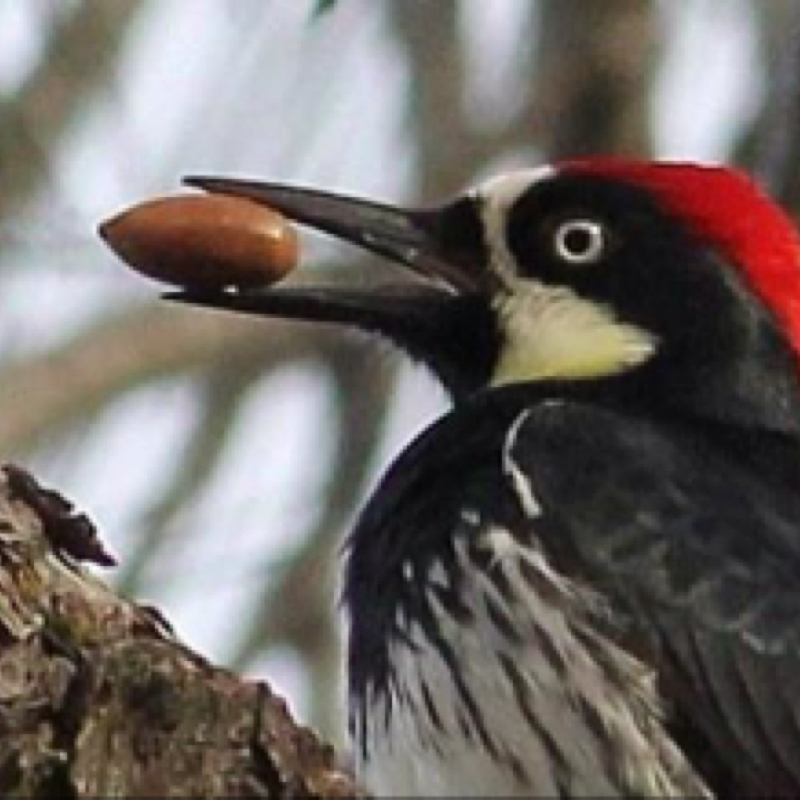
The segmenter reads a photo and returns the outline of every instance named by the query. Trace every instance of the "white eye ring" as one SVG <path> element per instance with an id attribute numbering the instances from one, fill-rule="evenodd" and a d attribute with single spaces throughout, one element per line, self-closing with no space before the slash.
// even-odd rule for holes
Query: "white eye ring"
<path id="1" fill-rule="evenodd" d="M 566 263 L 577 265 L 583 265 L 597 262 L 604 254 L 607 242 L 606 232 L 603 225 L 593 220 L 577 218 L 562 222 L 556 229 L 554 235 L 554 249 L 556 256 Z"/>

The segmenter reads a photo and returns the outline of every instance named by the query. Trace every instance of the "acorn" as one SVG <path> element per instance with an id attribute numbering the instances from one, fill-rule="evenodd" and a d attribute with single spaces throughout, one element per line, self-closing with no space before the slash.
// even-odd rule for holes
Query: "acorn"
<path id="1" fill-rule="evenodd" d="M 100 224 L 97 231 L 111 249 L 129 266 L 148 277 L 185 288 L 197 290 L 218 290 L 226 287 L 247 288 L 263 287 L 281 280 L 297 265 L 299 250 L 298 238 L 294 227 L 278 212 L 247 199 L 220 195 L 198 194 L 156 198 L 134 206 Z"/>

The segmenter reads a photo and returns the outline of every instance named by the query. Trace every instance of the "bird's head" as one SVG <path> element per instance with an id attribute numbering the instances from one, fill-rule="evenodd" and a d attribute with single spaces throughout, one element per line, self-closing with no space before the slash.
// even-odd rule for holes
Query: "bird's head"
<path id="1" fill-rule="evenodd" d="M 800 427 L 800 240 L 789 218 L 743 174 L 724 167 L 602 158 L 572 161 L 494 178 L 443 206 L 426 210 L 408 210 L 308 189 L 217 178 L 190 179 L 189 183 L 214 192 L 246 197 L 271 206 L 295 220 L 357 244 L 409 269 L 412 279 L 362 290 L 278 288 L 256 293 L 182 294 L 181 299 L 258 314 L 343 323 L 381 334 L 432 369 L 457 402 L 485 387 L 528 382 L 628 384 L 691 412 L 784 430 Z"/>

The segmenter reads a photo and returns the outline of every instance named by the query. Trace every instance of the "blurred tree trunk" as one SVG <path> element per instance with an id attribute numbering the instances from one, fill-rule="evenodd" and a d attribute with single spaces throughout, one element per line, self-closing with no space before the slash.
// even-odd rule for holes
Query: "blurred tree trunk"
<path id="1" fill-rule="evenodd" d="M 262 683 L 247 682 L 211 665 L 180 643 L 157 611 L 118 598 L 80 562 L 111 563 L 89 521 L 58 494 L 41 488 L 29 474 L 8 465 L 0 475 L 0 797 L 69 797 L 352 797 L 360 795 L 350 778 L 335 767 L 333 750 L 291 719 L 284 703 Z"/>
<path id="2" fill-rule="evenodd" d="M 589 2 L 582 0 L 544 0 L 539 25 L 539 44 L 531 64 L 533 100 L 532 123 L 540 144 L 550 159 L 606 153 L 646 156 L 652 152 L 652 142 L 649 107 L 652 96 L 652 85 L 660 48 L 654 3 L 641 0 L 617 0 L 613 3 Z"/>
<path id="3" fill-rule="evenodd" d="M 122 43 L 132 21 L 145 5 L 139 0 L 116 0 L 111 3 L 80 2 L 58 17 L 44 44 L 39 65 L 10 97 L 0 96 L 0 162 L 3 166 L 3 191 L 0 195 L 0 220 L 12 217 L 24 207 L 50 169 L 50 160 L 61 137 L 81 115 L 95 95 L 113 80 L 115 66 Z"/>

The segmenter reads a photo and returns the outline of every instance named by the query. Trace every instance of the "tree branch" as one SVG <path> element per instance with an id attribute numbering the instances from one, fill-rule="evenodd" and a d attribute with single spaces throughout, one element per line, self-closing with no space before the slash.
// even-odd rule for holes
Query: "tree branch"
<path id="1" fill-rule="evenodd" d="M 89 521 L 56 493 L 42 489 L 26 472 L 8 465 L 0 474 L 0 795 L 5 796 L 90 798 L 99 796 L 362 797 L 349 777 L 335 767 L 333 750 L 291 719 L 284 702 L 263 683 L 246 682 L 212 665 L 180 643 L 157 611 L 122 600 L 82 565 L 82 560 L 109 563 Z"/>

